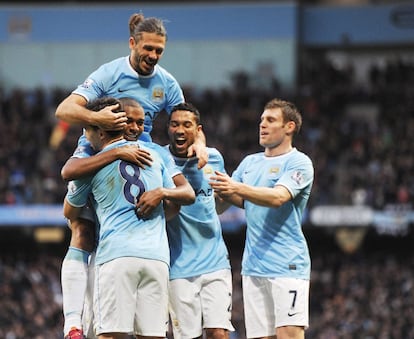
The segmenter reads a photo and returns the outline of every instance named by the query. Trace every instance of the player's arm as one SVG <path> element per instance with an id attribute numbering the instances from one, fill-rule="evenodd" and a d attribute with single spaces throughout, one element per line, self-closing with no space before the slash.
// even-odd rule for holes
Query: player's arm
<path id="1" fill-rule="evenodd" d="M 168 221 L 178 214 L 180 210 L 181 206 L 181 205 L 174 203 L 173 202 L 168 200 L 164 200 L 163 203 L 164 212 L 166 220 Z"/>
<path id="2" fill-rule="evenodd" d="M 175 188 L 165 188 L 167 187 L 160 188 L 161 191 L 162 199 L 168 199 L 178 204 L 183 205 L 187 205 L 192 204 L 195 200 L 195 193 L 193 189 L 185 177 L 179 169 L 178 169 L 170 152 L 156 143 L 149 143 L 148 145 L 160 155 L 165 165 L 170 177 L 173 181 Z"/>
<path id="3" fill-rule="evenodd" d="M 163 200 L 167 200 L 171 201 L 176 204 L 183 205 L 188 205 L 194 203 L 195 199 L 195 193 L 193 189 L 186 179 L 183 174 L 178 174 L 172 178 L 176 187 L 172 188 L 160 187 L 143 193 L 136 205 L 137 210 L 144 216 L 149 215 Z"/>
<path id="4" fill-rule="evenodd" d="M 101 110 L 92 114 L 92 112 L 86 108 L 87 101 L 83 96 L 72 93 L 61 102 L 58 106 L 55 113 L 56 117 L 71 124 L 100 126 L 99 127 L 106 130 L 117 130 L 125 128 L 127 119 L 125 112 L 119 112 L 115 113 L 111 110 L 118 108 L 118 105 L 114 105 L 105 107 Z"/>
<path id="5" fill-rule="evenodd" d="M 193 144 L 188 148 L 188 151 L 187 156 L 190 157 L 196 155 L 198 159 L 198 169 L 202 168 L 207 164 L 208 160 L 208 152 L 206 146 L 206 138 L 204 132 L 200 129 L 195 139 Z"/>
<path id="6" fill-rule="evenodd" d="M 225 187 L 229 187 L 229 184 L 233 182 L 233 181 L 227 174 L 219 172 L 220 171 L 215 171 L 215 176 L 211 176 L 209 184 L 214 190 L 216 206 L 216 210 L 219 215 L 226 210 L 231 204 L 240 208 L 244 208 L 244 200 L 238 195 L 236 191 L 233 191 L 233 193 L 230 193 L 230 189 L 225 190 Z"/>
<path id="7" fill-rule="evenodd" d="M 285 186 L 277 185 L 273 188 L 263 187 L 257 187 L 238 182 L 230 178 L 227 174 L 216 172 L 216 176 L 211 177 L 212 182 L 210 184 L 218 195 L 227 201 L 232 202 L 237 202 L 242 204 L 245 199 L 257 205 L 269 207 L 279 207 L 286 202 L 292 199 L 291 193 L 289 191 Z"/>
<path id="8" fill-rule="evenodd" d="M 219 214 L 223 213 L 229 206 L 229 205 L 233 205 L 238 207 L 240 208 L 244 208 L 244 201 L 240 196 L 235 193 L 236 194 L 226 194 L 222 192 L 216 191 L 215 193 L 220 199 L 219 201 L 216 197 L 216 212 Z"/>
<path id="9" fill-rule="evenodd" d="M 223 213 L 232 205 L 238 205 L 238 201 L 233 204 L 229 201 L 226 200 L 218 194 L 214 192 L 215 198 L 216 211 L 219 215 Z"/>
<path id="10" fill-rule="evenodd" d="M 195 194 L 194 190 L 190 184 L 182 173 L 174 175 L 173 180 L 176 187 L 174 188 L 163 188 L 164 192 L 164 198 L 173 202 L 180 205 L 189 205 L 195 202 Z"/>
<path id="11" fill-rule="evenodd" d="M 63 213 L 65 217 L 66 218 L 70 221 L 75 220 L 79 217 L 82 207 L 76 207 L 70 204 L 66 197 L 64 200 Z"/>
<path id="12" fill-rule="evenodd" d="M 69 159 L 62 168 L 61 173 L 62 178 L 67 181 L 81 178 L 85 176 L 94 174 L 102 168 L 112 162 L 119 159 L 135 164 L 142 168 L 146 166 L 151 166 L 152 160 L 150 153 L 134 145 L 129 145 L 127 146 L 119 147 L 84 158 L 79 158 L 73 157 Z"/>
<path id="13" fill-rule="evenodd" d="M 161 202 L 165 201 L 169 201 L 175 204 L 180 205 L 188 205 L 194 203 L 195 199 L 195 193 L 193 189 L 186 179 L 183 174 L 179 174 L 175 176 L 174 175 L 173 180 L 176 187 L 174 188 L 159 187 L 153 190 L 144 192 L 141 196 L 139 200 L 136 204 L 136 209 L 139 216 L 144 218 L 149 216 L 152 212 Z"/>

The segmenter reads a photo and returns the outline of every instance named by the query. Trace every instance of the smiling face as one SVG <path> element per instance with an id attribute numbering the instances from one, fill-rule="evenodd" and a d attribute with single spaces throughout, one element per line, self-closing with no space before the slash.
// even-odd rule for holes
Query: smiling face
<path id="1" fill-rule="evenodd" d="M 154 33 L 142 32 L 137 39 L 130 37 L 129 41 L 130 53 L 130 62 L 135 71 L 142 75 L 150 75 L 153 71 L 155 66 L 161 58 L 163 53 L 165 49 L 166 41 L 166 37 Z"/>
<path id="2" fill-rule="evenodd" d="M 124 138 L 129 141 L 137 141 L 140 136 L 144 130 L 144 123 L 145 115 L 142 107 L 138 106 L 124 105 L 124 110 L 126 113 L 127 120 L 127 124 L 124 130 Z"/>
<path id="3" fill-rule="evenodd" d="M 170 146 L 171 152 L 175 155 L 179 157 L 187 157 L 187 153 L 188 149 L 194 142 L 198 134 L 201 129 L 201 125 L 197 124 L 196 119 L 194 113 L 189 111 L 183 110 L 177 110 L 171 114 L 168 126 L 168 133 L 170 142 Z"/>

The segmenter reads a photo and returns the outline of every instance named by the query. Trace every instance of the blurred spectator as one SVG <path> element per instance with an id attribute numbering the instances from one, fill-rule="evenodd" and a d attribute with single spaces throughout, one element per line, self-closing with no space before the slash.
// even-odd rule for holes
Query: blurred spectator
<path id="1" fill-rule="evenodd" d="M 356 84 L 352 69 L 339 69 L 325 60 L 307 57 L 301 73 L 301 81 L 295 93 L 289 93 L 279 86 L 276 76 L 272 74 L 266 81 L 273 89 L 263 88 L 263 83 L 254 80 L 255 76 L 244 72 L 233 74 L 230 87 L 199 90 L 189 87 L 184 89 L 186 99 L 199 107 L 203 117 L 203 127 L 210 145 L 218 148 L 223 154 L 228 172 L 231 173 L 244 154 L 256 152 L 258 120 L 264 103 L 275 96 L 296 102 L 303 114 L 305 127 L 296 140 L 298 148 L 310 155 L 315 166 L 315 181 L 309 207 L 321 204 L 364 204 L 386 211 L 397 204 L 407 210 L 412 210 L 414 193 L 414 159 L 412 155 L 414 142 L 414 63 L 391 59 L 385 67 L 372 66 L 367 87 Z M 311 249 L 313 260 L 311 291 L 311 325 L 305 336 L 309 339 L 345 339 L 349 338 L 382 339 L 414 338 L 414 254 L 401 252 L 412 245 L 397 246 L 375 251 L 363 250 L 353 255 L 346 255 L 310 237 L 318 247 Z M 60 169 L 75 148 L 81 129 L 78 125 L 69 128 L 63 141 L 53 149 L 49 144 L 50 136 L 57 122 L 54 117 L 55 106 L 69 93 L 62 89 L 47 91 L 42 89 L 28 90 L 17 89 L 7 92 L 0 88 L 0 204 L 61 203 L 67 188 L 60 176 Z M 62 338 L 62 318 L 59 273 L 62 256 L 49 253 L 31 258 L 36 252 L 5 254 L 0 250 L 0 338 L 11 339 L 42 338 Z M 241 241 L 237 241 L 230 248 L 234 276 L 233 321 L 236 331 L 231 338 L 244 338 L 243 310 L 240 279 L 240 255 Z M 154 139 L 165 143 L 165 122 L 160 119 L 156 123 Z M 262 65 L 258 72 L 266 71 L 270 65 Z"/>
<path id="2" fill-rule="evenodd" d="M 59 274 L 61 259 L 57 257 L 42 255 L 33 261 L 30 257 L 34 253 L 27 253 L 19 252 L 18 254 L 10 255 L 1 255 L 0 260 L 0 308 L 3 310 L 0 313 L 0 337 L 7 339 L 46 338 L 63 338 L 62 330 L 63 322 Z"/>
<path id="3" fill-rule="evenodd" d="M 413 232 L 403 240 L 390 236 L 378 236 L 375 232 L 367 234 L 362 247 L 353 254 L 345 254 L 335 245 L 331 235 L 319 229 L 307 232 L 313 260 L 311 281 L 310 326 L 306 333 L 306 339 L 342 339 L 346 338 L 387 339 L 414 338 L 414 255 L 410 248 Z M 63 339 L 60 278 L 60 266 L 62 258 L 57 252 L 64 252 L 63 244 L 61 250 L 40 251 L 30 246 L 19 246 L 15 249 L 0 252 L 0 338 L 11 339 L 44 338 Z M 240 270 L 244 231 L 239 233 L 227 234 L 225 238 L 230 250 L 233 273 L 233 324 L 236 330 L 230 337 L 234 339 L 245 339 L 243 305 L 241 294 Z"/>
<path id="4" fill-rule="evenodd" d="M 315 165 L 315 181 L 310 207 L 319 204 L 352 204 L 358 192 L 366 192 L 363 203 L 380 210 L 389 203 L 403 202 L 413 204 L 414 178 L 411 174 L 414 163 L 414 159 L 411 155 L 414 142 L 414 64 L 392 59 L 384 69 L 373 65 L 369 75 L 369 86 L 356 83 L 352 68 L 339 69 L 324 59 L 306 58 L 301 73 L 302 80 L 295 93 L 284 92 L 278 82 L 271 65 L 258 65 L 257 74 L 267 73 L 266 85 L 255 80 L 256 76 L 242 71 L 232 74 L 230 87 L 199 90 L 190 87 L 184 88 L 186 99 L 199 107 L 203 117 L 203 127 L 210 144 L 223 153 L 229 174 L 244 155 L 258 150 L 256 137 L 260 112 L 263 103 L 274 97 L 280 97 L 297 102 L 304 116 L 305 131 L 297 138 L 298 147 L 311 156 Z M 0 90 L 0 179 L 0 204 L 61 203 L 66 187 L 60 177 L 61 166 L 72 153 L 81 130 L 78 125 L 62 131 L 67 134 L 60 144 L 49 146 L 49 139 L 57 122 L 53 116 L 56 106 L 67 93 L 62 88 L 49 91 L 40 89 L 24 90 L 18 88 L 8 93 Z M 161 119 L 156 124 L 154 140 L 166 144 L 165 121 Z"/>

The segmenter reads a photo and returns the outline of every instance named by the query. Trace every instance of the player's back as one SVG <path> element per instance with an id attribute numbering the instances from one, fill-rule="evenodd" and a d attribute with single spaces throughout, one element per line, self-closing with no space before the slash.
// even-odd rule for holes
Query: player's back
<path id="1" fill-rule="evenodd" d="M 115 161 L 101 169 L 92 179 L 92 191 L 96 205 L 96 211 L 100 226 L 99 244 L 96 259 L 97 264 L 122 256 L 135 256 L 166 261 L 169 264 L 168 244 L 166 238 L 164 213 L 161 203 L 147 219 L 141 219 L 136 215 L 135 206 L 136 202 L 144 192 L 160 187 L 173 187 L 173 184 L 160 157 L 153 151 L 147 149 L 151 154 L 153 161 L 152 165 L 144 170 L 133 164 L 120 160 Z M 104 150 L 125 145 L 125 140 L 114 144 Z"/>

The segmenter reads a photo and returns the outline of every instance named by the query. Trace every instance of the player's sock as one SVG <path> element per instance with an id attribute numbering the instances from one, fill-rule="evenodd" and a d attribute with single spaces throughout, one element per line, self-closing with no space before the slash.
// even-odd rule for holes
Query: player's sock
<path id="1" fill-rule="evenodd" d="M 65 336 L 72 328 L 82 329 L 82 322 L 81 320 L 84 303 L 85 294 L 87 286 L 88 270 L 88 262 L 89 252 L 70 246 L 63 261 L 61 271 L 61 279 L 63 303 L 64 323 L 64 332 Z"/>

